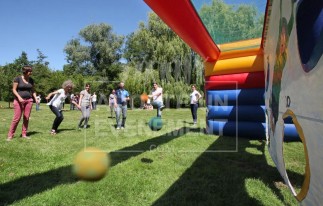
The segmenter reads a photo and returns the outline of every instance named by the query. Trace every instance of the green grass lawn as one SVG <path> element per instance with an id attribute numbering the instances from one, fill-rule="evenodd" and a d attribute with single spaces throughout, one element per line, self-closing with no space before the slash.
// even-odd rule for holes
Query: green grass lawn
<path id="1" fill-rule="evenodd" d="M 198 110 L 199 121 L 197 126 L 193 126 L 189 109 L 164 109 L 163 114 L 164 127 L 159 131 L 154 132 L 149 129 L 147 123 L 151 117 L 155 116 L 156 111 L 128 110 L 128 116 L 125 130 L 118 131 L 114 129 L 115 119 L 108 118 L 109 112 L 106 106 L 100 105 L 97 110 L 91 113 L 90 128 L 81 130 L 77 129 L 77 124 L 81 115 L 80 111 L 64 111 L 65 118 L 59 129 L 59 133 L 55 136 L 49 135 L 54 116 L 46 105 L 41 105 L 41 110 L 36 112 L 34 107 L 31 116 L 29 128 L 29 135 L 32 139 L 27 141 L 19 137 L 21 133 L 21 122 L 19 125 L 14 139 L 10 142 L 6 141 L 7 133 L 13 114 L 13 109 L 0 109 L 0 205 L 143 205 L 294 205 L 298 203 L 292 195 L 280 176 L 271 159 L 265 142 L 231 138 L 204 134 L 205 122 L 205 107 Z M 77 180 L 71 173 L 71 168 L 75 155 L 85 147 L 98 147 L 109 153 L 112 161 L 108 174 L 102 180 L 95 182 L 86 182 Z M 304 162 L 298 158 L 298 151 L 302 151 L 302 145 L 298 143 L 289 143 L 284 145 L 286 159 L 294 165 L 288 173 L 297 179 L 302 179 Z M 302 181 L 298 181 L 296 187 L 300 187 Z M 3 106 L 7 107 L 7 103 L 1 102 Z"/>

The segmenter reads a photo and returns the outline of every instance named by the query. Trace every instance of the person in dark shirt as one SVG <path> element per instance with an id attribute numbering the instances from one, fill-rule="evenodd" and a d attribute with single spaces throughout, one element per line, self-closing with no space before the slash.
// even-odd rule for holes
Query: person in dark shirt
<path id="1" fill-rule="evenodd" d="M 36 98 L 36 94 L 34 90 L 34 82 L 32 78 L 30 77 L 32 73 L 32 67 L 30 66 L 24 66 L 22 69 L 23 75 L 19 76 L 14 79 L 13 84 L 12 91 L 15 97 L 13 102 L 14 108 L 14 114 L 8 134 L 7 139 L 9 141 L 11 141 L 14 135 L 22 115 L 23 115 L 22 134 L 21 133 L 22 138 L 30 139 L 27 135 L 27 131 L 28 127 L 29 119 L 33 103 L 33 98 L 37 101 L 38 101 Z"/>

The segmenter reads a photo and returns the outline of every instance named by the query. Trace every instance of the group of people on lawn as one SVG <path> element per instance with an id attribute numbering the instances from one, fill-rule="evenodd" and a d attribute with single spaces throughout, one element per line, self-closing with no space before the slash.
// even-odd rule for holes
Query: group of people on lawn
<path id="1" fill-rule="evenodd" d="M 15 97 L 13 102 L 14 110 L 14 114 L 7 137 L 7 141 L 11 141 L 13 138 L 17 127 L 23 115 L 23 120 L 21 138 L 30 139 L 27 135 L 28 123 L 34 99 L 36 103 L 37 110 L 39 110 L 40 96 L 36 96 L 34 80 L 31 78 L 32 72 L 32 66 L 24 66 L 22 69 L 22 75 L 14 78 L 13 82 L 12 91 Z M 72 80 L 67 80 L 62 84 L 62 88 L 50 93 L 45 97 L 48 102 L 47 104 L 55 116 L 50 134 L 54 135 L 57 133 L 59 125 L 60 125 L 64 118 L 62 111 L 63 104 L 65 100 L 71 93 L 74 87 Z M 127 104 L 130 99 L 130 94 L 124 87 L 124 83 L 120 81 L 118 89 L 112 91 L 112 92 L 109 96 L 109 104 L 112 118 L 115 111 L 116 116 L 116 130 L 124 129 L 127 115 Z M 92 100 L 96 101 L 96 96 L 94 92 L 95 98 L 90 93 L 90 84 L 86 84 L 85 89 L 80 92 L 79 99 L 71 98 L 71 104 L 79 109 L 83 113 L 77 126 L 80 128 L 87 128 L 91 110 L 96 108 L 96 104 L 93 104 Z M 157 117 L 161 117 L 162 111 L 165 107 L 163 103 L 163 89 L 157 83 L 153 83 L 153 88 L 148 100 L 152 99 L 152 103 L 151 105 L 157 107 Z M 191 104 L 191 111 L 194 125 L 197 121 L 197 115 L 198 101 L 202 96 L 196 89 L 194 85 L 192 85 L 192 93 L 190 94 Z M 147 108 L 151 104 L 145 102 Z"/>

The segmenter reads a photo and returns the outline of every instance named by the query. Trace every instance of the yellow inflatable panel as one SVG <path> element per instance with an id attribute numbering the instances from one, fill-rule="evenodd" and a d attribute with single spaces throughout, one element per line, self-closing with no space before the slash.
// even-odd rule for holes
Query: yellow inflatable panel
<path id="1" fill-rule="evenodd" d="M 220 59 L 227 59 L 241 57 L 255 55 L 262 54 L 264 49 L 260 48 L 261 44 L 261 38 L 256 38 L 258 39 L 253 39 L 240 41 L 234 42 L 218 45 L 221 51 L 219 58 Z"/>
<path id="2" fill-rule="evenodd" d="M 223 52 L 220 53 L 219 60 L 224 59 L 228 59 L 240 57 L 263 54 L 263 50 L 261 48 L 257 47 L 258 48 L 251 48 L 243 50 L 234 50 Z"/>
<path id="3" fill-rule="evenodd" d="M 219 44 L 218 47 L 219 47 L 221 52 L 226 52 L 234 50 L 245 50 L 247 48 L 252 48 L 250 47 L 256 48 L 260 48 L 261 42 L 261 38 L 258 38 L 254 39 L 246 40 L 234 42 L 223 44 Z"/>
<path id="4" fill-rule="evenodd" d="M 204 63 L 205 71 L 205 76 L 221 75 L 228 74 L 232 74 L 250 72 L 264 71 L 264 64 L 263 55 L 261 54 L 259 55 L 255 55 L 251 56 L 234 58 L 230 59 L 219 60 L 215 62 L 206 62 Z"/>

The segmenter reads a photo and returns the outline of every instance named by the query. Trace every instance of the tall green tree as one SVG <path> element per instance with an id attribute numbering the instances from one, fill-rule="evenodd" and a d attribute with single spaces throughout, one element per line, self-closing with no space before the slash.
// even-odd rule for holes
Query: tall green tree
<path id="1" fill-rule="evenodd" d="M 44 60 L 48 58 L 48 57 L 44 55 L 40 49 L 37 49 L 38 56 L 37 57 L 37 61 L 35 63 L 39 65 L 43 65 L 48 67 L 49 63 L 50 62 Z"/>
<path id="2" fill-rule="evenodd" d="M 2 67 L 0 71 L 1 78 L 0 87 L 0 95 L 1 95 L 0 99 L 2 99 L 9 102 L 8 103 L 9 109 L 10 107 L 10 103 L 13 99 L 14 97 L 12 93 L 12 85 L 14 77 L 21 75 L 21 70 L 22 66 L 26 65 L 30 65 L 31 63 L 28 59 L 27 53 L 23 51 L 20 56 L 16 59 L 15 59 L 13 63 L 10 63 Z"/>
<path id="3" fill-rule="evenodd" d="M 128 63 L 142 71 L 146 69 L 154 69 L 159 71 L 160 79 L 166 79 L 166 81 L 171 81 L 172 79 L 179 80 L 182 78 L 187 84 L 196 83 L 195 75 L 197 71 L 195 66 L 195 62 L 200 60 L 192 50 L 154 13 L 150 12 L 148 16 L 148 21 L 146 24 L 141 22 L 137 31 L 134 32 L 127 36 L 127 39 L 124 52 L 124 58 L 127 59 Z"/>
<path id="4" fill-rule="evenodd" d="M 74 69 L 74 73 L 82 73 L 86 75 L 102 75 L 106 76 L 111 80 L 115 79 L 121 71 L 121 66 L 119 61 L 122 56 L 122 46 L 125 38 L 121 35 L 114 34 L 111 26 L 107 24 L 102 23 L 100 24 L 93 24 L 86 27 L 79 32 L 80 37 L 70 40 L 65 47 L 64 50 L 67 55 L 67 60 L 70 66 L 64 66 L 64 71 L 71 73 Z"/>
<path id="5" fill-rule="evenodd" d="M 37 55 L 37 60 L 32 64 L 33 68 L 33 72 L 32 77 L 34 79 L 35 83 L 35 90 L 38 96 L 39 94 L 43 97 L 48 93 L 51 87 L 52 82 L 50 81 L 49 80 L 51 76 L 52 71 L 48 68 L 49 62 L 45 60 L 48 58 L 42 53 L 40 49 L 37 49 L 38 57 Z M 42 101 L 46 101 L 44 100 L 46 99 L 42 98 Z"/>
<path id="6" fill-rule="evenodd" d="M 15 71 L 16 70 L 17 71 L 21 71 L 21 68 L 26 65 L 31 65 L 32 63 L 33 62 L 28 60 L 28 56 L 26 52 L 24 51 L 22 51 L 21 55 L 16 59 L 15 59 L 13 63 L 16 67 Z"/>
<path id="7" fill-rule="evenodd" d="M 201 8 L 199 12 L 201 19 L 208 30 L 210 34 L 216 43 L 220 44 L 235 41 L 261 37 L 264 18 L 264 15 L 261 15 L 255 6 L 243 4 L 239 5 L 233 5 L 225 4 L 223 0 L 212 0 L 211 4 L 204 4 Z"/>

